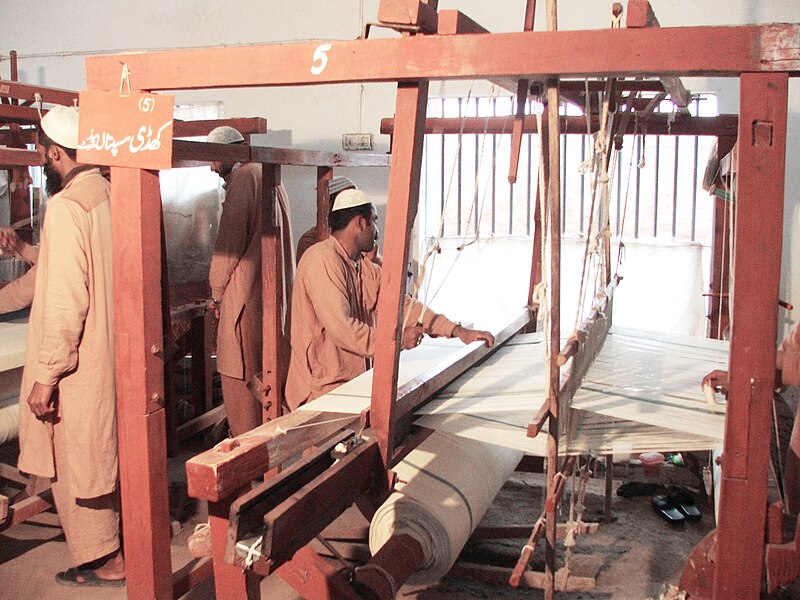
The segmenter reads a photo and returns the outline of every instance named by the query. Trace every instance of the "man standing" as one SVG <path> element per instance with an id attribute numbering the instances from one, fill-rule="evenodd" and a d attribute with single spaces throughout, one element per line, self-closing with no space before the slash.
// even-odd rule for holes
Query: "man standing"
<path id="1" fill-rule="evenodd" d="M 78 110 L 74 107 L 54 107 L 42 118 L 37 147 L 44 166 L 50 200 L 42 231 L 21 393 L 30 410 L 20 410 L 20 471 L 51 480 L 55 503 L 75 567 L 56 575 L 57 582 L 73 586 L 124 586 L 125 568 L 120 549 L 117 487 L 118 469 L 113 347 L 113 314 L 109 185 L 96 167 L 76 163 L 76 150 L 78 143 Z"/>
<path id="2" fill-rule="evenodd" d="M 362 254 L 373 249 L 378 232 L 376 209 L 364 193 L 352 188 L 339 193 L 334 202 L 329 218 L 331 237 L 308 248 L 298 266 L 292 302 L 291 357 L 285 395 L 288 406 L 293 410 L 350 380 L 366 370 L 366 358 L 374 355 L 376 330 L 374 321 L 380 287 L 381 268 Z M 407 296 L 405 302 L 406 326 L 403 331 L 401 343 L 403 350 L 417 346 L 424 334 L 446 337 L 458 337 L 466 344 L 481 340 L 491 346 L 495 340 L 490 333 L 465 328 L 431 311 L 420 303 Z"/>
<path id="3" fill-rule="evenodd" d="M 225 197 L 209 273 L 214 313 L 219 320 L 217 335 L 217 369 L 221 377 L 224 403 L 231 434 L 237 436 L 258 426 L 262 421 L 262 406 L 249 390 L 247 384 L 262 368 L 262 305 L 261 246 L 263 201 L 262 192 L 262 168 L 260 164 L 225 161 L 213 161 L 210 168 L 225 180 Z M 207 138 L 208 143 L 244 144 L 245 140 L 240 132 L 228 125 L 211 130 Z M 288 220 L 288 204 L 283 186 L 278 185 L 277 197 L 283 224 Z"/>

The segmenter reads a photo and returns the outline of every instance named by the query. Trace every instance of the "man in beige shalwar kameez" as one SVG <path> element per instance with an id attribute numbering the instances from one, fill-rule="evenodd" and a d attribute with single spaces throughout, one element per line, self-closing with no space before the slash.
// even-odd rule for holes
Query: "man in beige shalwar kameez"
<path id="1" fill-rule="evenodd" d="M 338 193 L 329 218 L 331 233 L 329 238 L 308 248 L 298 266 L 292 301 L 291 346 L 292 351 L 285 393 L 287 405 L 293 410 L 365 372 L 367 358 L 375 354 L 375 315 L 380 287 L 381 268 L 363 255 L 374 247 L 378 232 L 376 210 L 365 194 L 354 188 Z M 406 322 L 401 341 L 402 349 L 417 346 L 424 334 L 443 337 L 457 337 L 467 344 L 480 340 L 491 346 L 495 340 L 490 333 L 466 328 L 431 311 L 407 295 L 405 302 Z"/>
<path id="2" fill-rule="evenodd" d="M 69 550 L 76 567 L 56 575 L 57 582 L 73 586 L 124 585 L 124 564 L 120 551 L 117 487 L 118 470 L 113 348 L 113 315 L 109 186 L 96 167 L 76 163 L 74 148 L 78 146 L 77 108 L 55 107 L 43 117 L 37 147 L 44 163 L 50 200 L 43 225 L 21 390 L 19 470 L 29 474 L 51 479 L 53 494 Z"/>
<path id="3" fill-rule="evenodd" d="M 258 426 L 262 421 L 262 406 L 248 388 L 248 382 L 262 369 L 262 280 L 261 276 L 262 194 L 262 165 L 255 163 L 213 161 L 210 167 L 225 180 L 225 197 L 209 273 L 213 307 L 219 321 L 216 341 L 217 359 L 216 366 L 221 378 L 224 404 L 231 434 L 237 436 Z M 245 139 L 235 128 L 224 126 L 212 130 L 206 138 L 209 143 L 243 144 Z M 279 185 L 276 190 L 281 216 L 287 215 L 288 207 L 287 196 L 283 186 Z"/>

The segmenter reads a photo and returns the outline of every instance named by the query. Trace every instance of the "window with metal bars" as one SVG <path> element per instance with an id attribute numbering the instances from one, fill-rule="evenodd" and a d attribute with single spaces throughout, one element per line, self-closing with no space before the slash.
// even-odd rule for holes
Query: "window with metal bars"
<path id="1" fill-rule="evenodd" d="M 481 237 L 525 237 L 533 235 L 533 213 L 536 196 L 537 172 L 540 151 L 538 134 L 523 134 L 516 184 L 508 183 L 511 135 L 515 100 L 511 96 L 489 98 L 459 97 L 429 99 L 427 117 L 462 118 L 504 117 L 504 126 L 499 133 L 430 134 L 426 136 L 421 183 L 421 229 L 424 238 L 473 238 L 479 230 Z M 707 247 L 711 241 L 713 203 L 701 186 L 706 160 L 716 138 L 709 136 L 648 135 L 643 123 L 636 135 L 624 135 L 622 150 L 615 157 L 614 179 L 611 183 L 611 235 L 625 239 L 656 239 L 697 242 Z M 591 199 L 590 180 L 580 174 L 579 167 L 591 154 L 592 137 L 575 131 L 561 133 L 562 233 L 567 236 L 583 234 L 588 223 Z M 717 98 L 709 93 L 696 96 L 689 110 L 695 116 L 717 116 Z M 528 101 L 525 114 L 541 111 L 541 104 Z M 567 104 L 561 111 L 569 115 L 580 115 L 575 107 Z M 670 112 L 673 106 L 669 101 L 663 101 L 657 111 Z"/>

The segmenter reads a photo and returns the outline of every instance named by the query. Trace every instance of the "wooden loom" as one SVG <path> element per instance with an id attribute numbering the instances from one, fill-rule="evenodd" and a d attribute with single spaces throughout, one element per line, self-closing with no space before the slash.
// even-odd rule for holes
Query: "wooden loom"
<path id="1" fill-rule="evenodd" d="M 356 490 L 383 497 L 390 486 L 390 468 L 415 437 L 407 437 L 410 408 L 437 389 L 437 377 L 448 381 L 454 373 L 447 371 L 400 394 L 396 388 L 399 318 L 411 221 L 416 213 L 425 107 L 429 79 L 481 78 L 538 81 L 558 73 L 561 78 L 646 76 L 668 78 L 684 73 L 741 78 L 735 270 L 736 299 L 730 363 L 732 373 L 715 569 L 695 579 L 697 597 L 757 597 L 762 573 L 763 537 L 766 514 L 766 486 L 780 260 L 783 184 L 788 77 L 800 72 L 800 26 L 792 25 L 531 32 L 532 25 L 521 33 L 479 34 L 471 21 L 452 11 L 436 12 L 435 2 L 382 1 L 379 18 L 403 30 L 425 34 L 387 40 L 366 40 L 209 49 L 125 55 L 139 89 L 149 90 L 393 81 L 398 83 L 385 246 L 384 275 L 370 423 L 376 439 L 321 475 L 327 490 Z M 115 302 L 118 356 L 127 357 L 118 368 L 120 420 L 123 494 L 138 511 L 145 530 L 135 539 L 128 538 L 129 597 L 167 598 L 175 594 L 169 562 L 163 452 L 164 408 L 150 398 L 164 397 L 156 360 L 149 350 L 159 339 L 160 306 L 157 300 L 160 281 L 147 265 L 158 264 L 158 191 L 155 173 L 119 168 L 113 170 L 113 202 L 126 209 L 116 212 L 115 232 L 120 232 L 124 213 L 126 237 L 115 235 L 115 271 L 126 276 Z M 282 454 L 275 422 L 261 426 L 274 437 L 251 444 L 232 440 L 225 459 L 208 469 L 209 479 L 189 474 L 196 493 L 210 498 L 218 597 L 257 596 L 256 577 L 225 564 L 222 550 L 231 495 L 247 480 L 289 458 Z M 307 597 L 356 597 L 350 585 L 304 547 L 280 568 Z M 118 80 L 120 56 L 87 58 L 88 83 L 92 89 L 112 89 Z M 415 552 L 395 552 L 391 546 L 373 561 L 393 570 L 398 582 L 414 567 L 397 559 Z M 551 100 L 550 141 L 557 150 L 559 123 Z M 305 515 L 309 531 L 321 531 L 325 518 Z M 434 35 L 438 24 L 455 23 L 454 35 Z M 180 68 L 187 62 L 201 62 L 206 66 L 200 74 Z M 312 456 L 303 466 L 308 478 L 322 459 Z M 147 449 L 147 461 L 130 461 L 132 453 Z M 550 198 L 558 198 L 558 177 L 551 177 Z M 548 80 L 549 95 L 557 94 L 558 81 Z M 551 203 L 553 221 L 558 222 L 558 202 Z M 397 540 L 395 547 L 407 548 L 407 540 Z M 309 579 L 300 582 L 299 564 Z M 557 167 L 558 153 L 549 152 Z M 323 66 L 309 75 L 310 66 Z M 275 549 L 288 554 L 289 546 Z"/>

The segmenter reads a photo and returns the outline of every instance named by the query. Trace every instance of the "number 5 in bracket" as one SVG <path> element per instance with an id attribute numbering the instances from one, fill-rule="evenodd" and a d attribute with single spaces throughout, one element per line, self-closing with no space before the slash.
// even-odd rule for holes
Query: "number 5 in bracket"
<path id="1" fill-rule="evenodd" d="M 312 75 L 320 75 L 325 69 L 328 62 L 328 53 L 332 47 L 332 43 L 327 43 L 318 45 L 316 48 L 313 55 L 313 63 L 310 70 Z"/>

